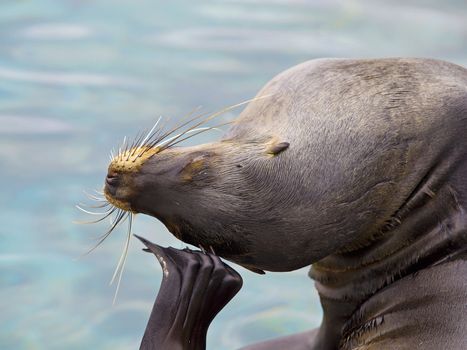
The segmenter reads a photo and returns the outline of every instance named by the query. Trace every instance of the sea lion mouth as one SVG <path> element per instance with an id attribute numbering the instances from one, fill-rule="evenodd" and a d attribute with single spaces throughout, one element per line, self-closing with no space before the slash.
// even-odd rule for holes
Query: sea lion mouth
<path id="1" fill-rule="evenodd" d="M 104 189 L 104 194 L 105 198 L 107 201 L 109 203 L 114 207 L 124 211 L 137 213 L 133 211 L 129 202 L 122 200 L 119 199 L 115 197 L 117 192 L 117 191 L 116 187 L 110 187 L 106 185 Z"/>

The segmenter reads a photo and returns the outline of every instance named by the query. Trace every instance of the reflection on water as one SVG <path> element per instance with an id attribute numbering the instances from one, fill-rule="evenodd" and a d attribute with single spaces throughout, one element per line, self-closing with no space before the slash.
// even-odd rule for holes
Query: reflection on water
<path id="1" fill-rule="evenodd" d="M 463 1 L 338 1 L 237 0 L 216 2 L 129 0 L 53 0 L 31 1 L 3 0 L 0 5 L 0 161 L 1 169 L 0 286 L 1 314 L 0 349 L 124 349 L 137 348 L 159 283 L 161 271 L 151 256 L 141 253 L 139 242 L 133 241 L 117 304 L 112 306 L 113 288 L 107 286 L 123 243 L 124 232 L 118 231 L 96 252 L 82 259 L 76 259 L 91 246 L 105 226 L 79 226 L 71 224 L 72 220 L 83 218 L 73 206 L 84 199 L 82 191 L 101 187 L 106 171 L 109 150 L 127 136 L 152 125 L 159 115 L 177 118 L 199 104 L 209 111 L 250 98 L 272 76 L 291 65 L 315 57 L 425 56 L 442 58 L 467 65 L 467 4 Z M 254 341 L 307 329 L 319 325 L 321 314 L 316 295 L 304 269 L 292 273 L 258 276 L 239 268 L 245 280 L 243 290 L 217 318 L 210 331 L 208 343 L 210 349 L 231 349 Z M 162 244 L 183 247 L 155 219 L 137 216 L 134 231 Z M 197 143 L 219 136 L 213 134 L 198 138 Z M 226 121 L 238 113 L 233 112 L 223 117 Z"/>

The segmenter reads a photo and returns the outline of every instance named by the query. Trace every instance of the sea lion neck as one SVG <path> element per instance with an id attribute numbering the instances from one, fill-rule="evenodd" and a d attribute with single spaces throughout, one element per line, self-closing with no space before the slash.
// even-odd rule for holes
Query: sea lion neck
<path id="1" fill-rule="evenodd" d="M 366 245 L 347 252 L 335 253 L 315 263 L 310 270 L 309 276 L 315 280 L 324 313 L 322 324 L 316 338 L 316 343 L 324 346 L 316 348 L 330 349 L 341 348 L 338 343 L 350 343 L 349 329 L 365 329 L 369 318 L 372 326 L 380 326 L 383 321 L 388 300 L 385 291 L 396 290 L 396 295 L 410 294 L 412 299 L 418 304 L 423 298 L 423 293 L 411 290 L 409 276 L 429 273 L 436 274 L 438 266 L 448 266 L 452 260 L 461 261 L 465 258 L 467 250 L 467 217 L 465 209 L 467 205 L 467 189 L 463 180 L 467 165 L 462 160 L 467 158 L 465 154 L 460 155 L 453 152 L 452 157 L 446 157 L 444 162 L 436 164 L 421 180 L 415 189 L 381 232 L 368 234 L 369 241 Z M 369 300 L 380 306 L 379 317 L 373 320 L 371 308 L 364 307 Z M 443 276 L 459 288 L 456 275 Z"/>
<path id="2" fill-rule="evenodd" d="M 405 276 L 455 258 L 467 250 L 467 240 L 466 189 L 461 176 L 467 169 L 467 165 L 452 159 L 462 159 L 462 157 L 445 158 L 444 163 L 438 164 L 429 171 L 409 197 L 382 230 L 376 234 L 370 234 L 372 240 L 367 245 L 349 252 L 343 252 L 331 255 L 314 264 L 309 275 L 317 281 L 316 285 L 321 295 L 326 298 L 352 301 L 358 304 L 382 288 Z"/>

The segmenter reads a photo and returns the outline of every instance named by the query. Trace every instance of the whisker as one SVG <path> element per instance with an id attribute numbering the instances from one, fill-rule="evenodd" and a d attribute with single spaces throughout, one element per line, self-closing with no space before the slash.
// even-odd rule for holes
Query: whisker
<path id="1" fill-rule="evenodd" d="M 188 134 L 195 133 L 191 136 L 196 136 L 202 132 L 210 130 L 217 130 L 218 126 L 226 125 L 230 123 L 224 123 L 214 127 L 198 127 L 212 119 L 228 111 L 247 103 L 271 96 L 272 95 L 266 95 L 264 96 L 256 97 L 224 108 L 207 116 L 207 117 L 191 126 L 186 130 L 178 134 L 167 139 L 169 135 L 200 118 L 208 114 L 206 113 L 201 114 L 194 117 L 174 128 L 166 132 L 160 136 L 161 129 L 153 133 L 155 127 L 153 127 L 144 140 L 140 144 L 137 149 L 142 149 L 138 156 L 139 158 L 151 149 L 158 148 L 162 148 L 156 153 L 158 153 L 178 143 L 176 140 Z M 188 118 L 201 107 L 197 107 L 182 119 Z M 136 148 L 127 158 L 128 159 L 136 153 Z M 183 141 L 188 139 L 190 137 L 184 137 Z M 160 118 L 156 124 L 158 125 Z M 144 149 L 141 148 L 145 145 Z"/>
<path id="2" fill-rule="evenodd" d="M 141 142 L 138 147 L 139 148 L 141 148 L 145 143 L 154 131 L 157 126 L 162 118 L 162 116 L 160 116 L 155 124 L 147 134 L 146 136 Z"/>
<path id="3" fill-rule="evenodd" d="M 170 130 L 166 131 L 154 144 L 164 140 L 164 139 L 172 134 L 178 130 L 179 130 L 190 123 L 206 115 L 208 113 L 203 113 L 188 120 L 189 121 L 183 122 L 183 121 L 190 117 L 196 112 L 202 108 L 203 107 L 200 106 L 196 107 L 192 110 L 180 120 L 180 125 L 175 127 Z M 153 147 L 155 145 L 153 145 L 149 147 Z"/>
<path id="4" fill-rule="evenodd" d="M 155 139 L 160 139 L 162 133 L 169 119 L 170 118 L 166 118 L 164 119 L 161 115 L 162 120 L 162 124 L 157 128 L 145 142 L 142 146 L 147 146 L 154 142 Z"/>
<path id="5" fill-rule="evenodd" d="M 95 196 L 89 195 L 87 195 L 88 198 L 94 201 L 101 202 L 107 202 L 107 199 L 105 198 L 100 198 Z"/>
<path id="6" fill-rule="evenodd" d="M 110 282 L 109 285 L 112 285 L 115 280 L 115 276 L 116 277 L 121 266 L 122 262 L 124 258 L 125 249 L 126 245 L 124 245 L 124 248 L 122 252 L 116 267 L 116 269 L 115 269 Z M 131 224 L 131 220 L 130 218 L 129 225 Z"/>
<path id="7" fill-rule="evenodd" d="M 142 141 L 138 147 L 140 151 L 138 155 L 137 156 L 138 158 L 142 156 L 147 151 L 152 148 L 151 145 L 152 144 L 154 140 L 159 140 L 163 129 L 163 126 L 162 126 L 156 130 L 155 129 L 156 127 L 159 123 L 162 118 L 162 116 L 160 116 L 157 122 L 148 134 L 146 138 Z M 135 159 L 132 161 L 134 162 L 137 160 Z M 164 124 L 166 123 L 165 121 Z"/>
<path id="8" fill-rule="evenodd" d="M 88 198 L 99 201 L 108 201 L 103 197 L 98 197 L 87 192 L 85 191 L 87 190 L 83 190 L 83 192 Z"/>
<path id="9" fill-rule="evenodd" d="M 120 214 L 123 214 L 123 217 L 119 220 L 121 220 L 120 223 L 123 223 L 127 218 L 128 217 L 124 215 L 126 215 L 129 213 L 121 209 L 118 209 L 118 213 L 117 214 L 110 223 L 112 227 L 114 225 L 118 218 Z"/>
<path id="10" fill-rule="evenodd" d="M 144 131 L 139 131 L 136 136 L 136 137 L 132 142 L 128 149 L 128 153 L 126 159 L 126 161 L 128 161 L 131 155 L 131 149 L 134 149 L 135 147 L 139 142 L 142 138 L 144 134 Z"/>
<path id="11" fill-rule="evenodd" d="M 122 154 L 125 152 L 126 144 L 126 136 L 124 136 L 123 141 L 120 147 L 119 146 L 118 158 L 121 162 L 122 158 Z"/>
<path id="12" fill-rule="evenodd" d="M 108 202 L 107 202 L 99 205 L 90 205 L 83 203 L 79 203 L 79 206 L 82 207 L 91 208 L 95 209 L 104 208 L 112 205 Z"/>
<path id="13" fill-rule="evenodd" d="M 127 139 L 125 135 L 123 141 L 121 148 L 121 150 L 119 156 L 120 161 L 122 156 L 122 150 L 124 154 L 126 151 L 126 143 Z"/>
<path id="14" fill-rule="evenodd" d="M 153 145 L 159 141 L 157 140 L 161 140 L 161 134 L 163 130 L 163 126 L 162 126 L 152 134 L 141 147 L 140 146 L 141 151 L 138 155 L 138 157 L 140 157 L 146 152 L 151 149 L 153 149 Z"/>
<path id="15" fill-rule="evenodd" d="M 225 113 L 238 107 L 259 99 L 264 98 L 262 97 L 258 97 L 260 98 L 255 98 L 244 101 L 224 108 L 220 110 L 209 115 L 209 116 L 204 119 L 193 125 L 178 136 L 179 137 L 183 136 L 184 135 L 188 132 L 202 125 L 218 116 L 219 116 Z M 177 139 L 176 137 L 175 140 Z"/>
<path id="16" fill-rule="evenodd" d="M 232 122 L 228 122 L 217 125 L 213 127 L 203 128 L 194 129 L 194 130 L 200 130 L 198 131 L 188 136 L 178 140 L 175 139 L 176 142 L 173 142 L 165 146 L 161 149 L 161 151 L 174 146 L 177 144 L 189 139 L 200 134 L 210 130 L 218 130 L 219 127 L 223 126 L 234 123 L 231 121 Z M 185 135 L 193 131 L 193 130 L 190 131 L 185 133 Z M 204 129 L 202 130 L 199 129 Z"/>
<path id="17" fill-rule="evenodd" d="M 116 209 L 117 213 L 116 214 L 114 217 L 109 217 L 109 225 L 112 226 L 113 226 L 118 217 L 119 217 L 120 213 L 124 212 L 121 210 L 123 209 L 117 208 Z"/>
<path id="18" fill-rule="evenodd" d="M 129 246 L 131 237 L 131 232 L 133 217 L 132 213 L 128 213 L 128 225 L 127 238 L 125 244 L 124 249 L 117 265 L 117 267 L 111 280 L 110 285 L 114 282 L 115 278 L 118 273 L 118 279 L 116 289 L 114 296 L 113 303 L 114 305 L 116 300 L 120 286 L 123 273 L 125 265 L 128 255 Z"/>
<path id="19" fill-rule="evenodd" d="M 122 214 L 116 222 L 111 225 L 112 228 L 110 228 L 103 234 L 94 239 L 94 241 L 99 241 L 101 243 L 100 241 L 102 240 L 102 241 L 110 235 L 117 227 L 118 226 L 122 224 L 126 221 L 128 217 L 128 213 L 127 212 L 123 212 L 120 214 Z M 118 213 L 117 216 L 119 215 Z"/>
<path id="20" fill-rule="evenodd" d="M 135 146 L 139 144 L 140 144 L 142 140 L 143 140 L 145 136 L 143 135 L 147 134 L 143 130 L 137 140 L 135 140 L 132 152 L 130 147 L 130 149 L 129 156 L 128 154 L 127 161 L 128 161 L 130 157 L 133 157 L 138 149 L 139 148 Z"/>
<path id="21" fill-rule="evenodd" d="M 160 147 L 183 135 L 184 133 L 180 133 L 180 134 L 175 135 L 170 138 L 167 139 L 154 146 L 155 147 Z M 191 130 L 187 132 L 185 134 L 188 133 L 196 132 L 197 131 L 211 129 L 208 127 L 202 127 L 204 128 L 199 128 Z"/>
<path id="22" fill-rule="evenodd" d="M 172 134 L 176 131 L 191 123 L 200 118 L 207 115 L 207 113 L 203 113 L 194 117 L 172 129 L 166 132 L 160 137 L 151 143 L 147 143 L 147 148 L 141 152 L 140 156 L 146 152 L 149 149 L 163 145 L 168 142 L 173 141 L 196 129 L 203 124 L 216 117 L 226 112 L 243 105 L 248 103 L 254 101 L 271 96 L 272 95 L 266 95 L 257 97 L 232 105 L 224 108 L 207 116 L 206 118 L 195 124 L 191 126 L 186 130 L 170 138 L 169 141 L 165 138 Z M 194 109 L 183 118 L 184 119 L 188 118 L 201 108 L 201 106 Z"/>
<path id="23" fill-rule="evenodd" d="M 112 210 L 103 217 L 96 220 L 90 221 L 73 221 L 74 223 L 79 224 L 94 224 L 102 221 L 109 217 L 110 215 L 114 213 L 116 209 L 114 207 Z"/>
<path id="24" fill-rule="evenodd" d="M 110 212 L 111 211 L 113 210 L 111 209 L 105 212 L 95 212 L 89 211 L 85 209 L 84 209 L 80 206 L 79 205 L 75 205 L 76 208 L 81 211 L 91 215 L 104 215 Z"/>
<path id="25" fill-rule="evenodd" d="M 123 154 L 126 154 L 127 150 L 128 152 L 129 146 L 129 142 L 128 137 L 127 139 L 125 135 L 126 141 L 124 149 Z"/>
<path id="26" fill-rule="evenodd" d="M 93 251 L 99 246 L 100 246 L 105 239 L 109 236 L 118 225 L 124 216 L 125 212 L 122 211 L 117 214 L 117 218 L 114 223 L 108 230 L 105 234 L 101 236 L 97 244 L 84 254 L 85 255 L 87 255 Z"/>

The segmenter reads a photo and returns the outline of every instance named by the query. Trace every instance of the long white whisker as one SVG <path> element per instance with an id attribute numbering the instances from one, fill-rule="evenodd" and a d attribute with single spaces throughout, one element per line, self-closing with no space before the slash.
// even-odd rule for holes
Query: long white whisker
<path id="1" fill-rule="evenodd" d="M 179 130 L 190 123 L 202 117 L 204 115 L 202 114 L 200 115 L 187 121 L 186 119 L 191 117 L 191 116 L 202 108 L 202 106 L 197 106 L 197 107 L 193 109 L 187 114 L 182 118 L 180 122 L 181 124 L 174 128 L 166 132 L 161 135 L 160 140 L 164 140 L 167 137 L 171 135 L 178 130 Z"/>
<path id="2" fill-rule="evenodd" d="M 113 231 L 118 225 L 123 217 L 125 215 L 120 211 L 116 216 L 117 218 L 114 224 L 109 228 L 105 234 L 100 237 L 98 242 L 94 247 L 87 251 L 84 255 L 87 255 L 97 248 Z"/>
<path id="3" fill-rule="evenodd" d="M 128 147 L 127 140 L 126 136 L 123 137 L 122 149 L 122 153 L 119 154 L 119 160 L 122 160 L 123 156 L 126 152 Z"/>
<path id="4" fill-rule="evenodd" d="M 75 205 L 75 207 L 81 211 L 91 215 L 105 215 L 114 210 L 113 209 L 113 208 L 105 212 L 95 212 L 89 211 L 85 209 L 84 209 L 78 205 Z"/>
<path id="5" fill-rule="evenodd" d="M 84 225 L 90 224 L 94 224 L 100 222 L 104 220 L 116 211 L 114 210 L 116 209 L 112 209 L 104 216 L 103 217 L 96 220 L 90 221 L 73 221 L 73 223 L 78 224 L 86 224 Z"/>
<path id="6" fill-rule="evenodd" d="M 83 207 L 88 208 L 98 209 L 107 207 L 111 206 L 111 204 L 107 202 L 102 204 L 96 205 L 90 205 L 83 203 L 79 203 L 79 206 L 83 208 Z"/>
<path id="7" fill-rule="evenodd" d="M 217 130 L 221 131 L 221 130 L 217 128 L 220 126 L 222 126 L 233 123 L 232 122 L 228 122 L 212 127 L 194 129 L 192 130 L 197 130 L 197 132 L 178 140 L 175 140 L 167 145 L 166 148 L 171 147 L 177 144 L 189 139 L 202 133 L 211 130 Z M 184 134 L 188 134 L 191 132 L 187 132 Z M 199 130 L 202 129 L 204 130 Z"/>
<path id="8" fill-rule="evenodd" d="M 103 201 L 108 202 L 106 201 L 108 200 L 103 197 L 98 197 L 94 195 L 87 193 L 89 192 L 84 191 L 83 192 L 87 197 L 96 201 L 100 201 L 105 202 Z"/>
<path id="9" fill-rule="evenodd" d="M 155 148 L 160 147 L 183 135 L 183 134 L 187 134 L 192 133 L 198 131 L 210 129 L 209 127 L 201 127 L 203 128 L 198 128 L 190 130 L 186 132 L 180 133 L 169 138 L 165 140 L 154 146 Z"/>
<path id="10" fill-rule="evenodd" d="M 127 138 L 128 137 L 124 136 L 122 147 L 121 147 L 124 153 L 127 151 L 126 147 L 127 149 L 126 141 L 127 143 Z"/>
<path id="11" fill-rule="evenodd" d="M 117 214 L 112 218 L 111 216 L 109 219 L 110 226 L 113 226 L 119 216 L 123 213 L 125 212 L 121 209 L 117 208 Z"/>
<path id="12" fill-rule="evenodd" d="M 159 123 L 162 118 L 162 116 L 160 116 L 155 124 L 146 136 L 141 142 L 137 148 L 141 148 L 149 138 Z"/>
<path id="13" fill-rule="evenodd" d="M 129 219 L 128 228 L 127 239 L 126 241 L 124 250 L 120 259 L 121 261 L 123 256 L 123 260 L 121 264 L 118 280 L 116 289 L 113 301 L 113 305 L 114 305 L 118 294 L 124 269 L 128 254 L 129 247 L 131 236 L 131 232 L 133 216 L 132 213 L 129 213 Z M 115 273 L 113 274 L 115 275 L 112 279 L 111 283 L 112 283 L 116 275 Z M 119 266 L 117 266 L 118 270 Z M 120 260 L 119 263 L 120 265 Z"/>
<path id="14" fill-rule="evenodd" d="M 125 245 L 120 257 L 115 270 L 113 274 L 110 282 L 109 285 L 112 285 L 114 282 L 120 268 L 124 258 L 124 256 L 126 244 Z M 129 217 L 128 225 L 130 226 L 131 224 L 131 220 Z M 132 215 L 129 212 L 128 216 Z M 127 240 L 128 242 L 128 238 L 127 236 Z"/>
<path id="15" fill-rule="evenodd" d="M 123 210 L 120 209 L 120 212 L 124 214 L 124 215 L 120 222 L 119 221 L 119 225 L 123 224 L 128 218 L 129 216 L 129 212 L 127 212 Z M 114 219 L 112 222 L 112 225 L 114 225 L 115 221 Z"/>
<path id="16" fill-rule="evenodd" d="M 108 202 L 106 198 L 100 198 L 95 196 L 89 195 L 87 195 L 89 199 L 91 199 L 98 202 Z"/>
<path id="17" fill-rule="evenodd" d="M 172 140 L 176 140 L 177 138 L 182 136 L 204 124 L 218 116 L 222 115 L 223 114 L 236 108 L 249 103 L 255 101 L 268 97 L 272 96 L 274 94 L 268 94 L 270 95 L 266 95 L 258 97 L 253 98 L 224 108 L 220 110 L 209 115 L 209 116 L 202 120 L 198 122 L 187 130 L 181 133 L 175 138 Z"/>

